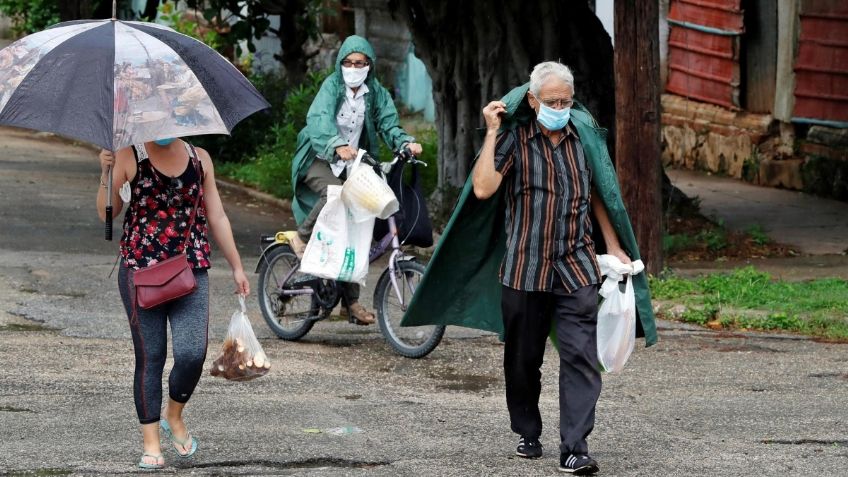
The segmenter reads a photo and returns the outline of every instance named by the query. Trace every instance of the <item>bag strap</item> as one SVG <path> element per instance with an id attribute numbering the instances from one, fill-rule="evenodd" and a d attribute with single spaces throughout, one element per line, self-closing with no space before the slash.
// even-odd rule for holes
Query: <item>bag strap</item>
<path id="1" fill-rule="evenodd" d="M 198 179 L 198 195 L 195 201 L 192 212 L 187 223 L 187 227 L 184 233 L 183 252 L 187 250 L 191 232 L 199 205 L 202 199 L 203 193 L 203 177 L 196 151 L 193 145 L 189 145 L 191 149 L 190 155 L 190 159 L 196 171 Z"/>

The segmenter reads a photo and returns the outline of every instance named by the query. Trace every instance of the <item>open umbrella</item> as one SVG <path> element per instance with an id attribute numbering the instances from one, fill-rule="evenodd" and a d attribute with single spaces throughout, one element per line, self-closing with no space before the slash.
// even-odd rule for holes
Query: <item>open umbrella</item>
<path id="1" fill-rule="evenodd" d="M 155 23 L 115 20 L 113 3 L 113 18 L 106 20 L 84 20 L 60 23 L 48 29 L 25 37 L 0 50 L 0 124 L 50 132 L 91 143 L 112 152 L 133 144 L 165 138 L 207 134 L 228 134 L 237 123 L 251 114 L 270 106 L 247 79 L 226 59 L 202 42 Z M 112 239 L 111 173 L 110 169 L 106 227 L 106 240 Z"/>

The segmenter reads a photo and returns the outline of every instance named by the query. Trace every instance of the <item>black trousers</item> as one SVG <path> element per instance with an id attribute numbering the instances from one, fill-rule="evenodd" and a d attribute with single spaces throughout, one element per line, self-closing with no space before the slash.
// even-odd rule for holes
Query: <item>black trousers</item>
<path id="1" fill-rule="evenodd" d="M 598 363 L 596 341 L 598 298 L 598 285 L 586 286 L 569 294 L 561 285 L 552 292 L 524 292 L 503 286 L 502 307 L 505 332 L 504 368 L 506 387 L 506 398 L 513 432 L 525 437 L 538 438 L 542 431 L 542 421 L 538 405 L 541 389 L 541 368 L 547 339 L 552 328 L 552 319 L 556 330 L 560 361 L 559 386 L 561 453 L 588 453 L 587 438 L 594 426 L 596 404 L 601 390 L 601 379 Z"/>

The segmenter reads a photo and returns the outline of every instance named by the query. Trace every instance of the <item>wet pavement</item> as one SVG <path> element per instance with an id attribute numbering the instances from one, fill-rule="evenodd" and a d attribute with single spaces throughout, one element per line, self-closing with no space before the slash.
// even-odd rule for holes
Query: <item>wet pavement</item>
<path id="1" fill-rule="evenodd" d="M 541 409 L 546 426 L 542 435 L 546 456 L 531 462 L 513 456 L 516 437 L 509 430 L 501 371 L 502 345 L 489 334 L 452 329 L 434 353 L 422 360 L 405 359 L 391 352 L 376 327 L 357 327 L 341 322 L 321 322 L 298 344 L 276 340 L 262 323 L 253 299 L 248 313 L 273 366 L 269 375 L 248 383 L 232 383 L 204 375 L 186 411 L 188 425 L 201 444 L 196 457 L 184 461 L 166 449 L 167 473 L 201 475 L 373 475 L 384 476 L 557 475 L 557 360 L 551 348 L 545 356 Z M 113 278 L 108 277 L 118 244 L 105 242 L 93 205 L 99 170 L 94 151 L 41 135 L 0 128 L 0 430 L 0 474 L 51 475 L 132 475 L 141 452 L 132 397 L 132 347 Z M 590 446 L 605 476 L 659 475 L 686 476 L 719 473 L 726 476 L 791 475 L 843 476 L 848 468 L 848 410 L 848 347 L 791 336 L 756 333 L 719 333 L 678 323 L 660 322 L 660 343 L 649 349 L 638 347 L 622 374 L 606 375 Z M 256 259 L 258 235 L 292 223 L 284 211 L 229 190 L 223 196 L 247 270 Z M 212 356 L 235 307 L 227 264 L 218 256 L 211 274 Z"/>

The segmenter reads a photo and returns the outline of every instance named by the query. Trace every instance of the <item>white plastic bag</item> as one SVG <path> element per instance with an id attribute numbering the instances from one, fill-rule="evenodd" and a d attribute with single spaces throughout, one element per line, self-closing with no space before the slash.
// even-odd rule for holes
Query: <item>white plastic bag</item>
<path id="1" fill-rule="evenodd" d="M 366 151 L 360 149 L 355 160 L 348 168 L 348 177 L 343 186 L 341 194 L 341 198 L 350 211 L 356 223 L 372 220 L 376 217 L 384 220 L 399 210 L 399 203 L 394 193 L 387 183 L 368 164 L 361 164 L 361 160 Z"/>
<path id="2" fill-rule="evenodd" d="M 342 186 L 329 185 L 327 189 L 327 202 L 317 218 L 310 240 L 307 245 L 300 267 L 301 272 L 319 277 L 348 282 L 355 282 L 365 286 L 369 264 L 369 254 L 374 224 L 374 216 L 364 221 L 356 221 L 340 197 Z"/>
<path id="3" fill-rule="evenodd" d="M 243 295 L 239 295 L 240 309 L 232 315 L 227 334 L 222 349 L 222 353 L 213 363 L 211 370 L 211 375 L 235 381 L 244 381 L 251 380 L 268 373 L 271 365 L 256 337 L 246 314 L 246 307 Z"/>
<path id="4" fill-rule="evenodd" d="M 624 265 L 617 257 L 610 255 L 600 255 L 598 258 L 601 274 L 606 277 L 600 289 L 600 295 L 604 298 L 598 310 L 597 331 L 597 346 L 599 362 L 603 370 L 607 372 L 618 372 L 622 370 L 635 345 L 636 321 L 635 296 L 631 277 L 643 271 L 645 267 L 640 260 Z M 621 291 L 619 284 L 622 279 L 626 279 L 625 291 Z"/>

